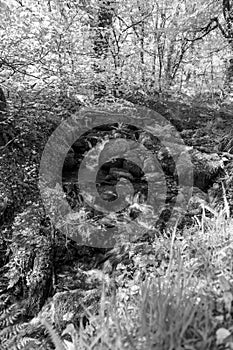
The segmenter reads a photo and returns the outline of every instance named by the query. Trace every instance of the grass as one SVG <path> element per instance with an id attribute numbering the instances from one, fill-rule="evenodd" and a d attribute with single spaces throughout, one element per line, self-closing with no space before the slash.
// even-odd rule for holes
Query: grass
<path id="1" fill-rule="evenodd" d="M 233 330 L 232 323 L 233 277 L 232 273 L 233 241 L 232 237 L 233 227 L 233 220 L 223 211 L 212 213 L 212 218 L 208 218 L 203 212 L 202 218 L 197 220 L 194 226 L 184 231 L 181 237 L 175 230 L 173 234 L 173 239 L 162 238 L 154 242 L 154 252 L 163 249 L 169 251 L 169 259 L 161 262 L 159 267 L 156 261 L 157 254 L 154 255 L 154 264 L 145 262 L 137 266 L 137 255 L 135 259 L 136 269 L 130 279 L 126 267 L 119 266 L 114 277 L 117 286 L 111 296 L 106 296 L 103 289 L 99 315 L 90 315 L 90 325 L 75 331 L 75 347 L 73 342 L 67 349 L 130 350 L 196 350 L 233 349 L 233 339 L 230 334 Z"/>
<path id="2" fill-rule="evenodd" d="M 233 241 L 232 237 L 233 229 L 233 220 L 230 216 L 230 212 L 225 199 L 224 206 L 217 211 L 211 207 L 203 206 L 202 217 L 197 217 L 192 227 L 184 229 L 182 233 L 175 227 L 170 237 L 161 235 L 152 242 L 141 242 L 128 244 L 128 262 L 119 263 L 112 275 L 107 271 L 93 270 L 88 272 L 89 278 L 102 281 L 102 293 L 99 306 L 99 313 L 93 314 L 86 310 L 89 321 L 84 327 L 82 322 L 77 330 L 72 323 L 68 325 L 61 335 L 47 318 L 46 313 L 30 321 L 30 325 L 41 323 L 48 332 L 56 350 L 161 350 L 212 350 L 233 349 L 233 314 L 232 310 L 233 292 Z M 32 349 L 33 339 L 19 334 L 18 338 L 22 343 L 18 349 Z M 35 348 L 50 350 L 52 346 L 45 348 L 46 339 L 43 339 L 44 343 Z M 59 307 L 52 313 L 57 312 L 63 315 Z M 11 334 L 6 329 L 2 332 Z"/>

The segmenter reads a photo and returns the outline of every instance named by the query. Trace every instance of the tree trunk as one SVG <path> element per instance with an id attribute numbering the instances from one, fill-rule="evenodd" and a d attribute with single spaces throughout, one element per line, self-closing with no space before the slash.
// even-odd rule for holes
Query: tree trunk
<path id="1" fill-rule="evenodd" d="M 33 316 L 37 314 L 52 291 L 53 250 L 53 245 L 51 237 L 51 230 L 46 230 L 41 225 L 41 219 L 37 211 L 37 205 L 32 206 L 16 216 L 13 224 L 12 243 L 10 247 L 11 254 L 9 264 L 5 265 L 1 270 L 1 275 L 2 275 L 0 283 L 2 292 L 10 291 L 10 294 L 15 296 L 18 300 L 21 299 L 26 300 L 24 305 L 27 316 Z"/>
<path id="2" fill-rule="evenodd" d="M 104 76 L 103 76 L 106 71 L 104 64 L 104 61 L 107 57 L 109 46 L 108 40 L 109 36 L 108 29 L 112 23 L 113 13 L 113 9 L 114 1 L 98 0 L 99 8 L 97 12 L 97 16 L 96 20 L 94 24 L 94 36 L 93 47 L 95 62 L 93 65 L 93 69 L 95 73 L 96 77 L 93 85 L 94 97 L 95 100 L 98 100 L 106 95 L 107 89 L 105 81 Z"/>
<path id="3" fill-rule="evenodd" d="M 228 93 L 230 93 L 232 91 L 233 77 L 233 59 L 230 59 L 226 71 L 224 86 L 224 90 Z"/>
<path id="4" fill-rule="evenodd" d="M 4 93 L 1 87 L 0 88 L 0 147 L 5 145 L 5 144 L 7 141 L 5 137 L 4 129 L 4 123 L 6 112 L 6 101 Z"/>

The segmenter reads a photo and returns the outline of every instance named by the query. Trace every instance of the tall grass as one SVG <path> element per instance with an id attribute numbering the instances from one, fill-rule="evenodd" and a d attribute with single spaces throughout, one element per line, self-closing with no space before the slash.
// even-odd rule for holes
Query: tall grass
<path id="1" fill-rule="evenodd" d="M 212 216 L 205 215 L 209 208 L 203 208 L 202 218 L 197 218 L 197 224 L 187 230 L 181 235 L 174 231 L 170 251 L 170 259 L 164 275 L 158 275 L 156 264 L 153 270 L 144 278 L 132 280 L 129 288 L 119 282 L 120 288 L 116 288 L 113 294 L 108 296 L 103 292 L 98 315 L 89 315 L 90 324 L 84 329 L 83 327 L 76 331 L 75 342 L 75 349 L 85 350 L 90 349 L 133 350 L 170 350 L 219 349 L 219 339 L 217 343 L 216 333 L 218 329 L 225 329 L 232 330 L 231 301 L 233 300 L 232 275 L 233 239 L 233 219 L 223 210 L 218 213 L 212 210 Z M 124 280 L 118 271 L 115 276 L 116 282 Z M 220 342 L 224 347 L 224 338 Z"/>

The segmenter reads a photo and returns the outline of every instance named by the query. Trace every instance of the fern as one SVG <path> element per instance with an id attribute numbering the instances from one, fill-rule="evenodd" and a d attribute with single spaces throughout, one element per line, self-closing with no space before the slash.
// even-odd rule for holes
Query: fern
<path id="1" fill-rule="evenodd" d="M 11 339 L 20 333 L 21 334 L 26 333 L 28 329 L 28 323 L 20 323 L 22 324 L 11 325 L 5 328 L 1 331 L 0 332 L 0 336 L 1 342 L 4 342 L 8 340 L 9 339 Z"/>
<path id="2" fill-rule="evenodd" d="M 8 303 L 11 297 L 12 296 L 4 294 L 0 296 L 0 306 L 0 311 L 4 310 L 5 309 L 6 309 Z M 1 299 L 5 299 L 3 300 L 1 300 Z"/>
<path id="3" fill-rule="evenodd" d="M 20 319 L 25 313 L 25 310 L 20 303 L 15 303 L 6 308 L 9 298 L 3 297 L 5 298 L 1 303 L 0 328 L 1 326 L 0 334 L 0 338 L 1 350 L 30 350 L 37 349 L 41 344 L 40 339 L 33 338 L 32 334 L 38 330 L 38 326 L 41 328 L 39 321 L 33 323 L 33 319 L 31 322 L 21 322 Z"/>
<path id="4" fill-rule="evenodd" d="M 41 343 L 36 339 L 28 337 L 24 337 L 22 338 L 10 340 L 12 341 L 10 342 L 5 343 L 3 349 L 12 350 L 29 350 L 38 349 L 38 345 L 39 347 Z"/>
<path id="5" fill-rule="evenodd" d="M 50 344 L 48 341 L 47 337 L 42 340 L 38 339 L 38 330 L 42 331 L 41 330 L 45 328 L 51 340 L 54 345 L 56 350 L 62 350 L 75 349 L 77 337 L 77 333 L 75 339 L 72 336 L 72 343 L 67 342 L 62 340 L 62 335 L 59 335 L 57 331 L 52 324 L 48 320 L 41 317 L 37 317 L 33 318 L 30 322 L 20 322 L 19 318 L 26 312 L 22 306 L 22 305 L 16 303 L 9 306 L 10 307 L 5 308 L 9 298 L 5 298 L 4 302 L 1 302 L 0 329 L 0 350 L 32 350 L 34 349 L 39 350 L 50 349 Z M 69 330 L 73 329 L 72 330 L 72 335 L 74 335 L 75 329 L 70 327 Z"/>
<path id="6" fill-rule="evenodd" d="M 23 311 L 19 308 L 18 304 L 13 304 L 6 309 L 2 311 L 2 313 L 0 316 L 0 327 L 7 327 L 14 324 L 17 319 L 21 316 Z"/>

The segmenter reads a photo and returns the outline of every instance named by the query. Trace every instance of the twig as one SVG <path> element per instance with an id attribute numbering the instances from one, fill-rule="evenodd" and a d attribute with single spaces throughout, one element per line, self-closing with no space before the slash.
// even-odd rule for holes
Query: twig
<path id="1" fill-rule="evenodd" d="M 10 145 L 8 144 L 11 144 L 17 137 L 16 135 L 16 137 L 9 141 L 3 146 L 0 147 L 1 152 L 2 151 L 6 148 L 8 148 L 6 147 Z"/>

